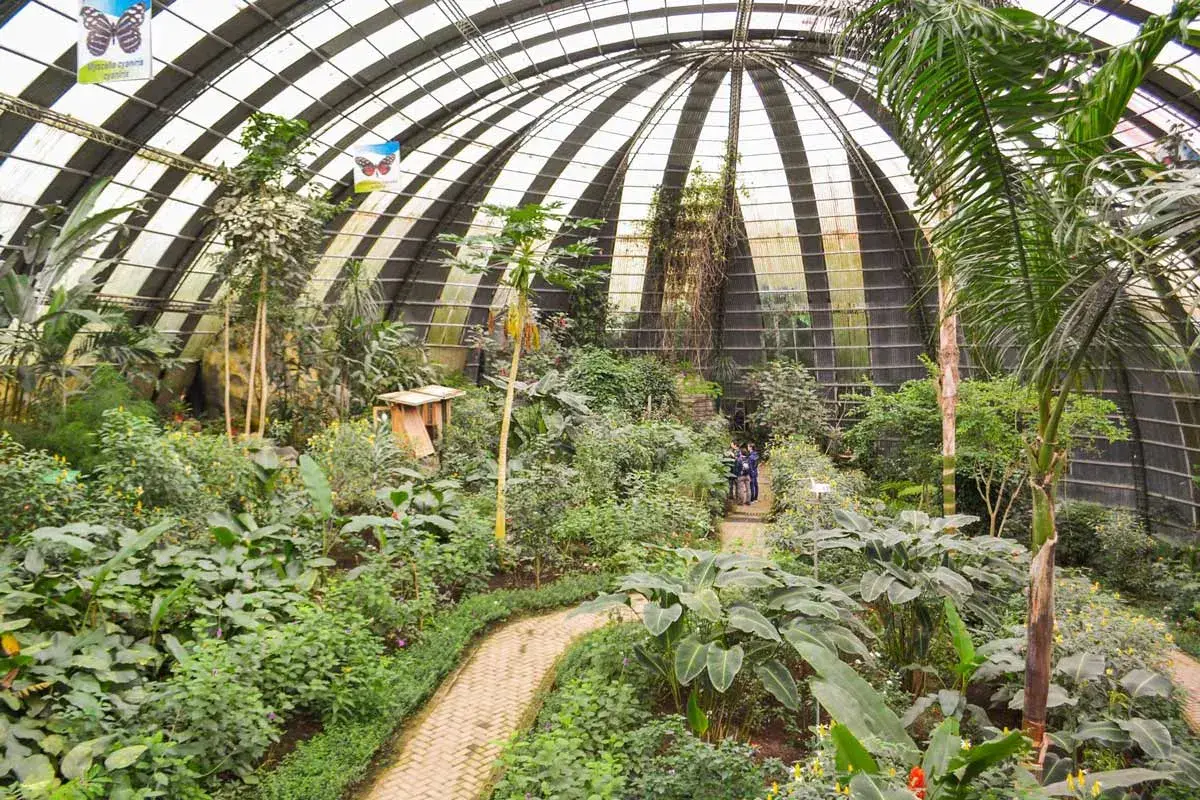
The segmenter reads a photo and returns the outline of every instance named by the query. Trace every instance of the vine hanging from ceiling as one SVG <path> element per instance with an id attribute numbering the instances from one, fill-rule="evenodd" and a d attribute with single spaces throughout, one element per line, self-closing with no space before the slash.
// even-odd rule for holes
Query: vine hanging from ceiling
<path id="1" fill-rule="evenodd" d="M 689 362 L 701 371 L 711 372 L 720 358 L 720 322 L 728 270 L 740 227 L 736 185 L 736 157 L 725 160 L 720 171 L 714 174 L 697 167 L 691 172 L 682 188 L 660 187 L 654 194 L 644 233 L 650 241 L 648 274 L 656 277 L 657 286 L 649 286 L 647 320 L 642 327 L 658 340 L 653 342 L 666 357 Z"/>

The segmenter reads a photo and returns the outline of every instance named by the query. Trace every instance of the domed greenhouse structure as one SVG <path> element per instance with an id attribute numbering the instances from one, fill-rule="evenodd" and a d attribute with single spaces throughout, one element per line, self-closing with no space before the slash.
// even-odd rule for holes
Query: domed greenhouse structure
<path id="1" fill-rule="evenodd" d="M 790 798 L 1193 797 L 1200 785 L 1200 609 L 1200 399 L 1196 287 L 1200 240 L 1200 7 L 1196 0 L 845 0 L 827 3 L 694 0 L 16 0 L 0 3 L 0 794 L 4 798 Z"/>

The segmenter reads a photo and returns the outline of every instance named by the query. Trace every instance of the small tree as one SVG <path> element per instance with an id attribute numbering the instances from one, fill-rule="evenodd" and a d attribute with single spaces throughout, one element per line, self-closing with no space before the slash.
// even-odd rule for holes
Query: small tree
<path id="1" fill-rule="evenodd" d="M 987 512 L 989 534 L 999 537 L 1028 479 L 1029 453 L 1036 430 L 1038 408 L 1035 394 L 1010 375 L 994 379 L 970 379 L 960 383 L 957 403 L 958 475 L 970 478 Z M 933 486 L 941 459 L 932 456 L 941 430 L 936 375 L 930 380 L 906 381 L 896 392 L 877 392 L 861 398 L 860 419 L 845 437 L 859 460 L 880 480 Z M 1059 441 L 1065 453 L 1094 450 L 1100 440 L 1122 441 L 1129 436 L 1124 426 L 1112 419 L 1119 411 L 1113 402 L 1081 392 L 1071 397 L 1064 411 Z"/>
<path id="2" fill-rule="evenodd" d="M 319 192 L 306 196 L 294 194 L 281 184 L 285 175 L 297 171 L 308 124 L 301 120 L 289 120 L 269 114 L 254 113 L 240 140 L 248 155 L 236 168 L 222 170 L 222 181 L 228 193 L 215 203 L 213 215 L 226 248 L 218 266 L 233 300 L 226 318 L 226 337 L 232 317 L 253 315 L 244 432 L 250 435 L 257 409 L 258 430 L 265 434 L 270 384 L 268 373 L 270 331 L 273 323 L 277 331 L 297 316 L 296 299 L 303 294 L 324 237 L 323 226 L 339 209 L 324 200 Z M 226 402 L 226 430 L 232 432 L 231 410 Z M 228 398 L 229 369 L 227 363 L 225 378 Z"/>
<path id="3" fill-rule="evenodd" d="M 586 236 L 564 245 L 555 245 L 555 239 L 598 228 L 603 221 L 592 219 L 572 219 L 558 213 L 561 203 L 532 204 L 516 207 L 485 205 L 481 209 L 496 222 L 494 232 L 466 237 L 443 235 L 442 240 L 456 247 L 456 251 L 449 253 L 451 266 L 479 275 L 495 268 L 503 271 L 498 283 L 506 297 L 506 332 L 512 341 L 513 351 L 507 382 L 498 447 L 497 491 L 495 537 L 502 542 L 506 537 L 505 497 L 508 443 L 517 378 L 523 349 L 537 346 L 540 336 L 535 305 L 538 283 L 548 283 L 570 290 L 576 290 L 598 279 L 603 269 L 589 263 L 599 251 L 594 237 Z"/>
<path id="4" fill-rule="evenodd" d="M 782 439 L 793 436 L 801 436 L 821 444 L 832 432 L 829 410 L 825 403 L 821 386 L 802 362 L 788 359 L 780 359 L 757 366 L 748 373 L 747 383 L 751 396 L 759 403 L 751 418 L 753 423 L 763 429 L 774 439 Z"/>

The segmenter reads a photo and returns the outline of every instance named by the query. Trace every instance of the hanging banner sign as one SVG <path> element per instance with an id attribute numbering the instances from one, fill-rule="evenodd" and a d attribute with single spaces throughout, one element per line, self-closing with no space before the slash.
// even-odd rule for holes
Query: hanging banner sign
<path id="1" fill-rule="evenodd" d="M 391 141 L 384 143 L 357 147 L 352 150 L 355 160 L 355 193 L 365 193 L 377 191 L 399 184 L 399 172 L 396 167 L 400 152 L 400 142 Z"/>
<path id="2" fill-rule="evenodd" d="M 82 85 L 132 80 L 146 80 L 152 78 L 151 37 L 151 0 L 81 0 L 79 14 L 78 66 L 77 79 Z"/>

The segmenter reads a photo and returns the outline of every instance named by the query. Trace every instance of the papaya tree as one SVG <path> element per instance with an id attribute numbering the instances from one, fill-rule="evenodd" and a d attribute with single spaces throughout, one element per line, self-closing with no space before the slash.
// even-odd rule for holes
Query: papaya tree
<path id="1" fill-rule="evenodd" d="M 589 218 L 570 218 L 558 212 L 563 203 L 538 204 L 533 203 L 515 207 L 484 205 L 480 209 L 492 222 L 489 232 L 465 236 L 443 235 L 441 240 L 452 246 L 448 252 L 450 265 L 476 275 L 498 270 L 498 303 L 504 308 L 505 330 L 512 347 L 498 446 L 497 490 L 495 538 L 502 543 L 506 538 L 506 516 L 505 497 L 508 445 L 519 368 L 523 351 L 538 344 L 540 340 L 536 303 L 540 286 L 553 285 L 573 292 L 597 281 L 604 269 L 591 263 L 599 252 L 595 238 L 583 233 L 599 227 L 603 221 Z"/>

